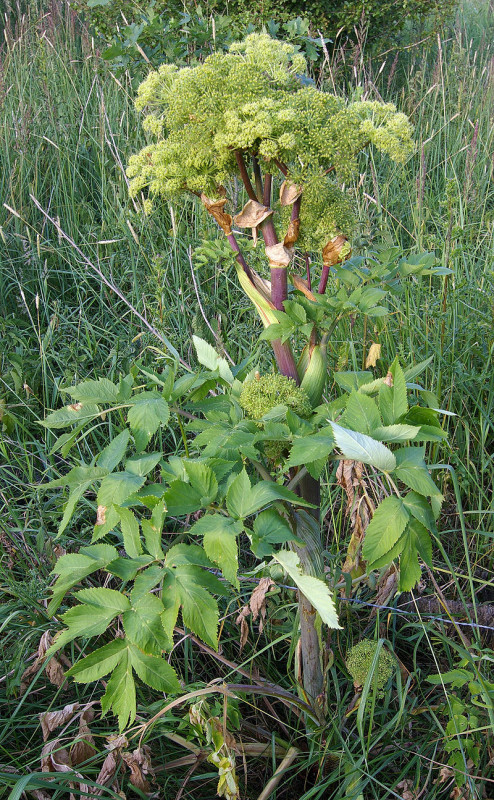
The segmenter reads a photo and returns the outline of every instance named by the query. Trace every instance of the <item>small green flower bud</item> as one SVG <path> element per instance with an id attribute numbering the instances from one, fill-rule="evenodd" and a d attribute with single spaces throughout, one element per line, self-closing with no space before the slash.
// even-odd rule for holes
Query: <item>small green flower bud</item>
<path id="1" fill-rule="evenodd" d="M 285 405 L 301 417 L 306 417 L 310 416 L 312 409 L 308 395 L 302 388 L 298 387 L 293 379 L 279 374 L 270 374 L 252 380 L 245 384 L 240 397 L 240 404 L 250 418 L 259 420 L 265 414 L 277 405 Z"/>
<path id="2" fill-rule="evenodd" d="M 346 663 L 347 668 L 353 679 L 355 688 L 360 689 L 364 684 L 371 668 L 378 644 L 372 640 L 364 639 L 351 648 L 347 656 Z M 385 648 L 381 648 L 378 659 L 376 670 L 377 675 L 373 676 L 373 683 L 376 687 L 378 692 L 378 696 L 383 697 L 383 689 L 393 672 L 394 663 L 392 655 Z"/>

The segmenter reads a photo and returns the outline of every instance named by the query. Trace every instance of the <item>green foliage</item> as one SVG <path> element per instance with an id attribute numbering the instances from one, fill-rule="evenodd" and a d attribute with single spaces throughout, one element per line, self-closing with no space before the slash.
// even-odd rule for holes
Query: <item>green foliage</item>
<path id="1" fill-rule="evenodd" d="M 444 749 L 448 764 L 452 768 L 455 782 L 459 787 L 463 787 L 469 783 L 469 771 L 478 768 L 481 750 L 485 745 L 483 731 L 491 727 L 494 714 L 494 683 L 487 680 L 482 673 L 484 663 L 488 670 L 492 659 L 488 652 L 468 656 L 461 660 L 456 667 L 443 673 L 428 676 L 427 680 L 430 684 L 441 687 L 447 699 L 441 706 L 441 710 L 449 718 L 445 728 Z"/>

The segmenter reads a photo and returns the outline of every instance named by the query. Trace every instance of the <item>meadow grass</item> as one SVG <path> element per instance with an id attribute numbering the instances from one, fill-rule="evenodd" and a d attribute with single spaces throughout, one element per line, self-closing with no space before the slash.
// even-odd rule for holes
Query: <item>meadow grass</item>
<path id="1" fill-rule="evenodd" d="M 94 510 L 91 501 L 82 506 L 62 540 L 54 540 L 64 496 L 38 492 L 39 484 L 66 471 L 67 460 L 60 452 L 51 453 L 55 437 L 37 423 L 62 403 L 60 389 L 87 377 L 116 377 L 139 358 L 159 366 L 168 358 L 162 337 L 172 342 L 184 360 L 192 362 L 191 333 L 212 339 L 198 310 L 197 295 L 229 355 L 238 363 L 254 346 L 259 332 L 233 274 L 211 265 L 199 272 L 195 290 L 188 251 L 216 233 L 194 202 L 163 207 L 161 214 L 146 219 L 128 198 L 124 165 L 144 139 L 133 103 L 135 88 L 129 75 L 115 75 L 102 65 L 97 44 L 62 1 L 39 7 L 32 1 L 6 26 L 0 58 L 0 331 L 0 542 L 3 555 L 0 571 L 2 649 L 0 675 L 0 784 L 11 799 L 47 789 L 46 776 L 40 774 L 41 737 L 37 715 L 72 701 L 98 698 L 94 687 L 52 687 L 40 669 L 28 693 L 20 696 L 20 681 L 44 631 L 55 629 L 45 610 L 51 570 L 60 546 L 72 550 L 87 542 Z M 385 365 L 398 354 L 405 365 L 433 357 L 422 380 L 437 395 L 451 444 L 434 450 L 435 459 L 455 470 L 439 472 L 446 499 L 435 563 L 437 583 L 448 599 L 465 602 L 465 620 L 475 621 L 477 605 L 492 601 L 494 402 L 493 352 L 494 214 L 493 153 L 494 61 L 492 7 L 463 2 L 455 23 L 433 40 L 415 46 L 411 32 L 404 49 L 368 58 L 365 50 L 336 53 L 321 75 L 346 91 L 393 101 L 413 119 L 418 151 L 403 168 L 373 156 L 362 162 L 356 197 L 362 226 L 356 252 L 397 244 L 405 251 L 430 249 L 453 274 L 440 280 L 415 282 L 396 302 L 395 312 L 382 330 L 341 327 L 335 333 L 333 356 L 343 368 L 359 368 L 371 339 L 380 338 Z M 372 607 L 376 597 L 370 589 L 359 596 L 362 604 L 341 603 L 344 630 L 328 642 L 328 676 L 332 723 L 308 748 L 297 716 L 246 698 L 243 719 L 271 748 L 271 757 L 250 762 L 239 782 L 247 798 L 258 796 L 276 767 L 275 746 L 293 739 L 303 752 L 277 788 L 277 798 L 335 798 L 447 797 L 455 779 L 445 771 L 444 741 L 451 718 L 451 692 L 434 693 L 424 677 L 453 668 L 462 657 L 488 677 L 483 663 L 492 632 L 454 625 L 444 610 L 438 623 L 421 614 L 400 615 Z M 226 607 L 221 650 L 226 660 L 249 672 L 253 666 L 272 681 L 291 689 L 287 671 L 296 665 L 293 595 L 282 593 L 273 602 L 265 630 L 238 656 L 238 632 Z M 402 663 L 393 691 L 378 701 L 367 685 L 360 707 L 350 710 L 354 691 L 343 661 L 349 646 L 364 636 L 385 636 Z M 184 756 L 183 748 L 166 736 L 178 723 L 166 718 L 148 736 L 162 796 L 176 796 L 185 777 L 189 797 L 214 797 L 216 779 L 209 769 L 165 771 L 162 764 Z M 456 739 L 466 778 L 464 797 L 492 797 L 493 697 L 472 738 L 483 743 L 477 764 L 471 763 L 460 731 Z M 186 638 L 174 654 L 188 683 L 238 679 L 235 668 L 215 661 Z M 327 472 L 325 501 L 328 557 L 334 562 L 347 536 L 341 492 Z M 84 767 L 85 777 L 95 780 L 104 757 L 104 737 L 113 731 L 112 719 L 92 723 L 97 752 Z M 76 446 L 81 460 L 90 457 L 111 434 L 111 420 L 104 421 Z M 148 718 L 162 703 L 149 690 L 141 690 L 139 714 Z M 68 797 L 68 778 L 57 772 L 49 790 L 53 797 Z M 65 240 L 32 201 L 31 195 L 66 234 Z M 254 584 L 244 581 L 238 603 L 246 602 Z M 127 302 L 101 281 L 93 267 L 101 271 Z M 143 316 L 162 338 L 155 337 L 131 309 Z M 180 446 L 179 433 L 167 442 L 169 453 Z M 78 728 L 75 723 L 63 733 L 69 744 Z"/>

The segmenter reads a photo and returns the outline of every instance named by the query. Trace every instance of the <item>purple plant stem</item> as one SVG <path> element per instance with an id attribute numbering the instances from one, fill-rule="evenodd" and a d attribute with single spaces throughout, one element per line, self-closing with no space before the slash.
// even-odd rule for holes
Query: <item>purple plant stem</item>
<path id="1" fill-rule="evenodd" d="M 235 237 L 233 233 L 231 233 L 226 237 L 231 247 L 237 254 L 236 259 L 250 279 L 252 280 L 252 274 L 250 268 L 246 262 L 244 257 L 240 250 L 239 246 Z"/>
<path id="2" fill-rule="evenodd" d="M 320 294 L 324 294 L 326 290 L 328 280 L 330 272 L 330 265 L 323 265 L 321 276 L 317 292 Z"/>
<path id="3" fill-rule="evenodd" d="M 255 154 L 252 158 L 252 162 L 255 181 L 257 200 L 262 203 L 263 191 L 263 187 L 262 176 L 260 168 L 259 162 Z"/>
<path id="4" fill-rule="evenodd" d="M 294 357 L 289 342 L 283 343 L 279 339 L 271 342 L 271 344 L 280 373 L 285 376 L 292 378 L 298 386 L 300 385 L 300 381 Z"/>
<path id="5" fill-rule="evenodd" d="M 312 287 L 310 269 L 310 258 L 308 252 L 305 252 L 306 271 L 307 279 L 307 283 L 309 291 L 312 291 Z"/>
<path id="6" fill-rule="evenodd" d="M 294 222 L 298 219 L 299 219 L 300 213 L 300 209 L 302 197 L 301 195 L 293 204 L 292 209 L 291 217 L 291 221 Z"/>
<path id="7" fill-rule="evenodd" d="M 258 199 L 252 184 L 246 168 L 244 159 L 243 154 L 240 150 L 235 150 L 235 156 L 242 180 L 248 196 L 251 199 L 258 202 Z"/>
<path id="8" fill-rule="evenodd" d="M 287 277 L 287 267 L 279 267 L 271 266 L 271 299 L 276 309 L 283 311 L 284 309 L 284 302 L 287 298 L 288 294 Z"/>
<path id="9" fill-rule="evenodd" d="M 270 207 L 271 203 L 272 183 L 272 176 L 270 173 L 266 173 L 264 182 L 263 197 L 263 203 L 266 207 Z"/>

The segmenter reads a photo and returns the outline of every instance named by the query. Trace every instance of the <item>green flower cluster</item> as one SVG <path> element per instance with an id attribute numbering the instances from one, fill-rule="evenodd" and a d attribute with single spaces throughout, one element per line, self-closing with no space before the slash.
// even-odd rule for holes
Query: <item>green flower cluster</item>
<path id="1" fill-rule="evenodd" d="M 221 186 L 238 173 L 234 150 L 257 156 L 264 171 L 273 171 L 273 159 L 286 164 L 289 177 L 307 188 L 313 183 L 315 188 L 304 193 L 304 213 L 311 214 L 310 206 L 318 197 L 323 177 L 328 171 L 341 182 L 349 179 L 356 169 L 358 151 L 371 142 L 397 161 L 404 161 L 413 150 L 410 122 L 392 104 L 359 101 L 351 103 L 307 84 L 305 59 L 294 45 L 273 39 L 269 35 L 252 33 L 242 42 L 232 45 L 229 53 L 213 53 L 200 66 L 179 68 L 166 64 L 150 74 L 138 89 L 137 108 L 146 111 L 144 125 L 154 141 L 130 159 L 127 174 L 131 180 L 130 189 L 133 196 L 144 190 L 149 194 L 169 197 L 186 190 L 217 197 Z M 327 241 L 335 231 L 347 233 L 351 225 L 348 204 L 342 195 L 338 200 L 332 186 L 332 209 L 319 226 L 329 225 L 326 231 L 315 239 Z"/>
<path id="2" fill-rule="evenodd" d="M 285 405 L 301 417 L 309 417 L 312 412 L 311 404 L 308 396 L 304 389 L 298 387 L 293 379 L 280 374 L 270 374 L 248 381 L 244 386 L 240 396 L 240 404 L 250 418 L 258 420 L 275 406 Z"/>
<path id="3" fill-rule="evenodd" d="M 343 193 L 327 176 L 315 175 L 306 183 L 300 210 L 300 234 L 296 245 L 303 250 L 312 251 L 321 250 L 330 240 L 340 234 L 350 238 L 355 228 L 355 216 L 353 204 L 347 194 Z M 282 208 L 282 217 L 284 229 L 286 229 L 290 220 L 291 206 Z"/>
<path id="4" fill-rule="evenodd" d="M 371 668 L 378 644 L 372 640 L 364 639 L 350 649 L 346 659 L 346 665 L 356 687 L 362 687 L 365 682 Z M 392 655 L 385 649 L 381 648 L 378 659 L 376 671 L 377 675 L 373 677 L 373 685 L 376 685 L 379 696 L 383 695 L 383 690 L 386 684 L 393 673 L 394 663 Z"/>

